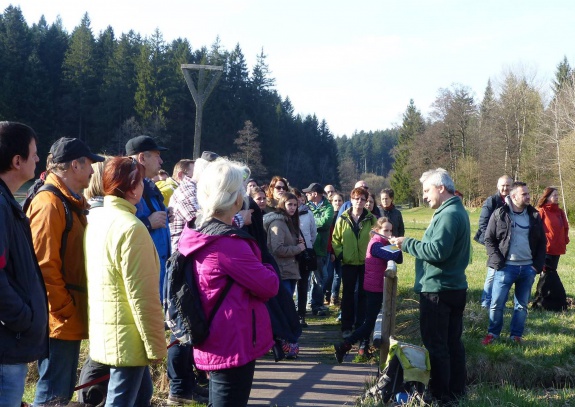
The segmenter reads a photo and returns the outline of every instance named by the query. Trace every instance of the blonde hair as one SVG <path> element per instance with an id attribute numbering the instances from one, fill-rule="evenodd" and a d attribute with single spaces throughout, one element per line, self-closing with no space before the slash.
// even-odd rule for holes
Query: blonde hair
<path id="1" fill-rule="evenodd" d="M 221 158 L 207 165 L 200 178 L 197 184 L 197 197 L 202 217 L 202 222 L 206 222 L 215 216 L 222 214 L 230 210 L 236 202 L 239 196 L 244 196 L 246 191 L 244 181 L 248 179 L 250 174 L 249 168 L 242 164 Z"/>
<path id="2" fill-rule="evenodd" d="M 94 172 L 91 177 L 89 183 L 88 187 L 84 191 L 84 195 L 87 201 L 94 198 L 94 197 L 103 196 L 105 195 L 103 189 L 103 184 L 102 180 L 104 171 L 105 164 L 113 157 L 108 155 L 100 154 L 105 160 L 101 162 L 92 163 L 92 167 Z"/>

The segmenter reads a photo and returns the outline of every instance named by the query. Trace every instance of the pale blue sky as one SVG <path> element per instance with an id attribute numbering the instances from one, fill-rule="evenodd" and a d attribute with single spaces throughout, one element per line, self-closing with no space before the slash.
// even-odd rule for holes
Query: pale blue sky
<path id="1" fill-rule="evenodd" d="M 132 29 L 147 37 L 158 27 L 167 42 L 179 37 L 187 37 L 194 49 L 212 44 L 219 34 L 223 47 L 230 50 L 239 42 L 251 70 L 258 52 L 263 48 L 278 90 L 283 97 L 289 96 L 297 112 L 302 114 L 315 113 L 319 119 L 325 119 L 335 135 L 351 135 L 354 131 L 386 129 L 401 122 L 402 115 L 411 98 L 425 116 L 440 89 L 455 83 L 470 86 L 479 102 L 490 77 L 496 86 L 504 71 L 526 72 L 547 93 L 557 65 L 565 56 L 575 66 L 575 4 L 572 0 L 548 1 L 465 0 L 387 1 L 294 0 L 290 1 L 252 0 L 197 1 L 193 0 L 137 1 L 129 0 L 0 0 L 1 11 L 11 4 L 20 6 L 29 25 L 38 21 L 42 13 L 51 24 L 59 14 L 69 33 L 80 21 L 84 13 L 88 11 L 95 36 L 110 24 L 118 35 Z"/>

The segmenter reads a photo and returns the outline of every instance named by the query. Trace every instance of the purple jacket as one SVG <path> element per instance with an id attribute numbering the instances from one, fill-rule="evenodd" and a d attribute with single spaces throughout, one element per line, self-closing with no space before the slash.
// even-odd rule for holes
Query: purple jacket
<path id="1" fill-rule="evenodd" d="M 383 247 L 390 244 L 387 238 L 375 232 L 371 232 L 372 236 L 370 241 L 367 247 L 365 263 L 364 290 L 370 292 L 379 293 L 383 292 L 384 273 L 386 269 L 388 260 L 393 260 L 399 263 L 403 262 L 402 252 L 400 251 L 393 253 L 383 249 Z"/>
<path id="2" fill-rule="evenodd" d="M 205 315 L 209 315 L 226 283 L 228 278 L 234 279 L 234 283 L 214 317 L 210 327 L 210 335 L 202 344 L 194 348 L 194 357 L 197 367 L 202 370 L 212 371 L 242 366 L 264 355 L 274 345 L 269 314 L 264 302 L 278 293 L 279 278 L 271 265 L 261 264 L 261 254 L 256 241 L 250 238 L 241 230 L 213 219 L 197 231 L 185 226 L 178 245 L 179 251 L 186 256 L 193 253 L 195 270 Z"/>

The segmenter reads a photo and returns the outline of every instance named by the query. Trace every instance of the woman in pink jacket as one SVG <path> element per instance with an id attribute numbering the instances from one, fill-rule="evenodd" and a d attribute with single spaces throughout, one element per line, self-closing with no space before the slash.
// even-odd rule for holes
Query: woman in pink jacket
<path id="1" fill-rule="evenodd" d="M 261 254 L 256 241 L 244 231 L 233 226 L 233 216 L 241 209 L 245 192 L 244 179 L 249 178 L 249 169 L 236 163 L 221 159 L 209 164 L 197 184 L 198 201 L 201 208 L 200 217 L 196 222 L 197 230 L 191 229 L 189 223 L 183 231 L 178 248 L 181 253 L 194 259 L 194 277 L 199 286 L 202 305 L 206 315 L 210 315 L 228 280 L 233 280 L 233 284 L 216 313 L 210 327 L 210 335 L 202 344 L 194 347 L 194 357 L 197 368 L 210 372 L 209 395 L 209 406 L 246 406 L 252 385 L 256 359 L 267 353 L 274 343 L 269 315 L 264 302 L 278 293 L 279 278 L 271 265 L 261 264 Z"/>
<path id="2" fill-rule="evenodd" d="M 365 318 L 361 325 L 340 343 L 334 345 L 335 355 L 338 363 L 342 363 L 345 355 L 352 347 L 355 342 L 360 341 L 359 354 L 362 356 L 369 356 L 368 351 L 370 337 L 375 325 L 380 310 L 382 305 L 383 295 L 384 279 L 388 261 L 392 260 L 402 264 L 403 260 L 402 252 L 398 250 L 394 252 L 389 251 L 385 247 L 391 244 L 388 239 L 392 237 L 392 231 L 393 227 L 386 217 L 380 217 L 372 229 L 372 236 L 368 245 L 366 253 L 364 282 L 363 287 L 366 293 L 367 308 Z"/>

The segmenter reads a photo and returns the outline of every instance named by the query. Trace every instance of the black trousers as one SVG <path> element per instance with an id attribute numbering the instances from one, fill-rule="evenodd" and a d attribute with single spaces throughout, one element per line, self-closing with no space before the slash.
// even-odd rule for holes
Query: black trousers
<path id="1" fill-rule="evenodd" d="M 463 328 L 463 313 L 466 302 L 466 290 L 454 290 L 435 293 L 420 293 L 420 327 L 422 340 L 429 353 L 431 365 L 431 379 L 429 387 L 433 397 L 444 402 L 464 396 L 465 392 L 465 385 L 467 376 L 465 350 L 461 339 Z"/>
<path id="2" fill-rule="evenodd" d="M 210 371 L 209 390 L 209 407 L 242 407 L 247 405 L 253 382 L 256 361 L 254 360 L 242 366 L 233 368 L 214 371 Z"/>
<path id="3" fill-rule="evenodd" d="M 362 325 L 365 319 L 366 305 L 366 301 L 365 292 L 363 288 L 365 269 L 365 265 L 342 265 L 342 288 L 341 311 L 341 331 L 353 331 L 354 321 L 356 328 Z M 355 302 L 354 293 L 357 286 L 357 305 Z"/>

